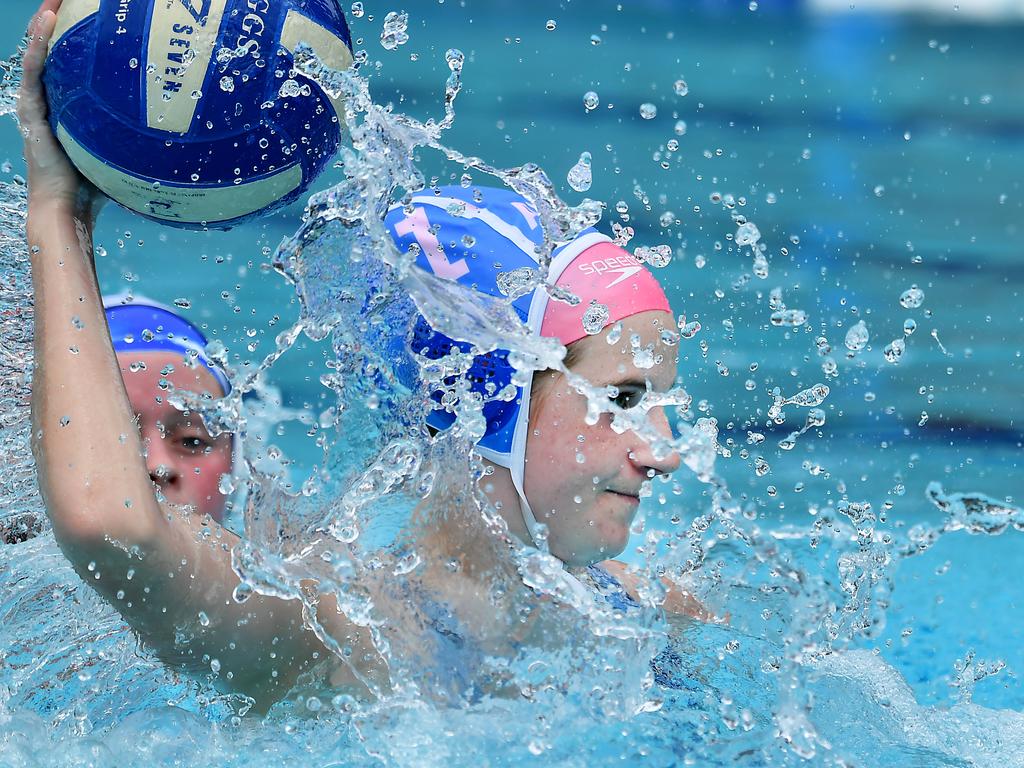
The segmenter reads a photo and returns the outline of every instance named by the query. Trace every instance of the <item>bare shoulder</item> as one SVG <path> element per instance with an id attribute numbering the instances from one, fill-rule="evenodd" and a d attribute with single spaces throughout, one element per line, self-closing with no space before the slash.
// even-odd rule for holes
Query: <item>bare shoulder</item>
<path id="1" fill-rule="evenodd" d="M 676 583 L 664 577 L 663 582 L 666 589 L 665 599 L 661 606 L 667 614 L 689 617 L 698 620 L 707 622 L 716 621 L 714 616 L 696 597 Z M 601 567 L 617 580 L 631 597 L 637 599 L 642 588 L 641 578 L 626 563 L 616 560 L 609 560 L 601 563 Z"/>

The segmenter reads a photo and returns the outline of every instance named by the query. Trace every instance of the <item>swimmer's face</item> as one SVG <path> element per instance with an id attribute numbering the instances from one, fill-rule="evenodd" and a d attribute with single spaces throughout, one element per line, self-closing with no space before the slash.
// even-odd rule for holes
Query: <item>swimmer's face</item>
<path id="1" fill-rule="evenodd" d="M 221 397 L 223 392 L 213 375 L 202 366 L 192 369 L 183 364 L 181 353 L 167 352 L 123 353 L 117 355 L 129 400 L 138 420 L 150 475 L 170 504 L 190 505 L 200 514 L 208 514 L 218 522 L 223 517 L 225 498 L 219 491 L 220 477 L 232 470 L 232 440 L 230 434 L 212 438 L 198 414 L 180 411 L 167 402 L 168 390 L 159 385 L 164 379 L 176 389 L 200 393 L 207 392 L 214 397 Z"/>
<path id="2" fill-rule="evenodd" d="M 639 506 L 641 487 L 652 477 L 674 471 L 680 465 L 677 453 L 657 458 L 648 443 L 632 430 L 618 434 L 612 427 L 612 414 L 603 414 L 593 427 L 586 424 L 587 402 L 560 373 L 547 372 L 539 375 L 531 404 L 530 429 L 526 450 L 524 489 L 537 521 L 548 525 L 550 552 L 571 566 L 583 566 L 618 555 L 625 547 Z M 678 359 L 677 347 L 661 344 L 661 330 L 675 328 L 672 316 L 664 311 L 647 311 L 623 320 L 621 337 L 613 344 L 608 343 L 609 330 L 571 344 L 571 370 L 596 386 L 615 385 L 620 393 L 616 401 L 621 407 L 635 407 L 646 391 L 667 392 L 674 384 Z M 633 334 L 639 335 L 641 349 L 652 343 L 662 361 L 647 369 L 635 367 L 631 344 Z M 672 435 L 663 407 L 655 407 L 647 412 L 648 427 L 667 437 Z"/>

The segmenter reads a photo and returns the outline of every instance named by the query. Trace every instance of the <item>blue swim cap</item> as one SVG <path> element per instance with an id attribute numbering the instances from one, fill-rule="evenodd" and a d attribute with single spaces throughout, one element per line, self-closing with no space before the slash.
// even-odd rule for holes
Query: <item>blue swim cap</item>
<path id="1" fill-rule="evenodd" d="M 505 299 L 508 275 L 520 268 L 537 269 L 544 235 L 536 210 L 525 198 L 509 190 L 500 188 L 448 186 L 413 195 L 409 205 L 392 206 L 384 221 L 400 252 L 416 251 L 416 265 L 430 274 L 456 281 L 481 293 Z M 509 401 L 490 399 L 511 384 L 514 372 L 505 349 L 477 355 L 467 375 L 472 390 L 486 397 L 483 413 L 487 423 L 486 432 L 477 445 L 483 455 L 503 466 L 514 466 L 517 437 L 526 442 L 521 418 L 529 393 L 520 388 L 516 397 Z M 466 353 L 472 347 L 434 330 L 422 316 L 416 317 L 409 346 L 413 352 L 435 361 L 451 353 L 454 348 Z M 554 282 L 563 267 L 589 246 L 611 239 L 590 228 L 569 243 L 554 250 L 548 278 Z M 532 290 L 510 302 L 522 322 L 538 336 L 549 294 L 544 290 Z M 428 417 L 429 425 L 443 431 L 454 422 L 454 414 L 436 408 Z"/>
<path id="2" fill-rule="evenodd" d="M 208 340 L 200 330 L 168 307 L 136 295 L 120 294 L 102 297 L 109 331 L 115 352 L 143 352 L 166 351 L 179 353 L 187 360 L 193 360 L 208 370 L 220 385 L 225 396 L 231 391 L 231 385 L 224 371 L 208 357 L 205 350 Z"/>
<path id="3" fill-rule="evenodd" d="M 416 252 L 415 264 L 423 270 L 493 297 L 505 298 L 509 273 L 520 268 L 537 269 L 545 236 L 535 207 L 522 196 L 503 188 L 446 186 L 414 194 L 408 204 L 391 207 L 384 221 L 400 252 Z M 508 352 L 500 349 L 477 355 L 467 375 L 471 390 L 484 396 L 485 435 L 476 443 L 480 455 L 509 470 L 520 497 L 528 530 L 536 543 L 536 524 L 522 489 L 531 384 L 519 387 L 511 400 L 491 399 L 511 383 L 515 371 L 508 359 Z M 457 341 L 433 329 L 421 315 L 416 317 L 409 344 L 414 353 L 435 361 L 446 356 L 456 348 L 467 353 L 472 345 Z M 553 284 L 565 268 L 585 249 L 611 239 L 593 229 L 588 229 L 553 251 L 547 279 Z M 531 332 L 538 336 L 549 297 L 546 290 L 533 290 L 513 300 L 510 305 Z M 454 414 L 439 407 L 428 414 L 427 423 L 440 431 L 454 423 Z M 440 395 L 435 392 L 435 399 L 440 405 Z"/>

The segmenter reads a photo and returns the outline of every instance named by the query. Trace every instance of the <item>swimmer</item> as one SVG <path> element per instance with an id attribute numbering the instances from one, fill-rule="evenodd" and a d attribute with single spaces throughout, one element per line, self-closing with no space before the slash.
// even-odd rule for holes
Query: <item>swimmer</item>
<path id="1" fill-rule="evenodd" d="M 212 398 L 224 397 L 231 389 L 226 375 L 205 353 L 206 338 L 200 330 L 169 308 L 138 297 L 124 296 L 103 297 L 106 322 L 111 336 L 126 393 L 143 439 L 148 471 L 154 484 L 169 503 L 188 506 L 218 522 L 223 520 L 227 498 L 220 490 L 219 477 L 232 472 L 235 448 L 230 435 L 211 436 L 200 418 L 174 408 L 167 400 L 167 394 L 177 388 Z M 32 539 L 43 530 L 41 521 L 33 514 L 27 513 L 5 523 L 0 529 L 0 540 L 9 545 Z"/>
<path id="2" fill-rule="evenodd" d="M 200 330 L 169 308 L 142 298 L 126 296 L 103 297 L 104 313 L 129 403 L 136 416 L 143 443 L 150 478 L 168 504 L 191 507 L 199 515 L 208 515 L 218 523 L 223 520 L 227 498 L 220 490 L 220 478 L 232 473 L 235 448 L 230 433 L 212 437 L 199 416 L 176 408 L 167 401 L 167 394 L 176 389 L 195 393 L 205 398 L 222 398 L 230 392 L 230 384 L 224 371 L 206 356 L 207 339 Z"/>
<path id="3" fill-rule="evenodd" d="M 211 366 L 183 367 L 181 351 L 149 352 L 160 360 L 132 372 L 138 353 L 114 350 L 95 273 L 91 236 L 101 197 L 72 167 L 48 125 L 41 75 L 60 0 L 44 0 L 30 26 L 18 111 L 28 172 L 27 240 L 30 252 L 35 308 L 34 376 L 32 397 L 33 445 L 40 490 L 57 542 L 82 578 L 111 603 L 154 652 L 169 665 L 192 673 L 209 673 L 210 658 L 220 661 L 223 687 L 246 692 L 263 708 L 282 696 L 306 667 L 327 655 L 323 645 L 305 628 L 300 604 L 256 594 L 243 605 L 231 598 L 239 580 L 231 567 L 231 550 L 239 538 L 215 524 L 224 506 L 215 489 L 230 464 L 230 440 L 215 441 L 195 457 L 188 453 L 200 436 L 194 418 L 156 402 L 161 369 L 170 364 L 181 388 L 218 395 L 224 390 Z M 377 657 L 367 635 L 340 618 L 332 633 L 356 649 L 356 661 L 372 668 Z M 174 422 L 188 455 L 182 465 L 169 456 L 169 444 L 153 432 Z M 149 402 L 140 428 L 129 393 Z M 175 629 L 195 626 L 197 638 L 184 645 Z M 199 469 L 196 481 L 182 477 Z"/>
<path id="4" fill-rule="evenodd" d="M 637 582 L 622 562 L 611 560 L 625 549 L 641 498 L 654 478 L 673 473 L 681 461 L 670 445 L 672 435 L 663 406 L 643 407 L 674 386 L 678 359 L 676 324 L 667 298 L 654 275 L 633 256 L 591 228 L 553 252 L 548 280 L 581 299 L 575 306 L 550 298 L 544 290 L 533 290 L 512 304 L 531 332 L 557 340 L 566 348 L 565 367 L 595 388 L 611 388 L 613 402 L 621 411 L 644 410 L 646 435 L 612 429 L 612 413 L 604 413 L 595 425 L 587 425 L 588 402 L 566 375 L 554 370 L 541 371 L 510 401 L 492 400 L 483 407 L 488 427 L 476 447 L 487 467 L 481 485 L 515 539 L 531 546 L 543 546 L 568 569 L 596 588 L 613 585 L 634 600 Z M 431 273 L 457 276 L 458 282 L 495 297 L 504 296 L 499 277 L 520 268 L 534 268 L 543 236 L 536 213 L 525 199 L 507 190 L 480 187 L 469 189 L 452 186 L 423 191 L 389 212 L 386 222 L 399 250 L 416 252 L 418 266 Z M 477 392 L 497 391 L 508 385 L 514 372 L 504 351 L 479 355 L 467 375 Z M 419 318 L 413 333 L 412 350 L 435 360 L 455 350 L 455 343 Z M 674 585 L 669 585 L 664 610 L 705 619 L 711 618 L 697 601 Z M 420 531 L 446 551 L 441 561 L 480 549 L 444 531 Z M 438 408 L 427 418 L 431 428 L 445 429 L 454 417 Z M 604 306 L 606 315 L 596 328 L 583 318 L 594 303 Z M 640 367 L 636 351 L 651 351 Z"/>
<path id="5" fill-rule="evenodd" d="M 40 486 L 57 542 L 86 582 L 101 592 L 158 656 L 175 668 L 208 675 L 212 659 L 218 660 L 220 686 L 250 695 L 261 710 L 287 694 L 302 673 L 326 663 L 330 685 L 360 695 L 387 689 L 389 669 L 365 628 L 347 618 L 330 592 L 317 594 L 314 613 L 322 631 L 346 651 L 336 656 L 308 627 L 309 616 L 300 602 L 255 593 L 242 603 L 232 597 L 240 582 L 231 564 L 238 537 L 215 524 L 213 493 L 198 492 L 211 507 L 179 507 L 154 480 L 116 351 L 112 346 L 95 274 L 91 242 L 99 195 L 74 171 L 49 129 L 40 75 L 60 0 L 45 0 L 30 29 L 19 108 L 29 175 L 28 243 L 30 248 L 36 312 L 33 436 Z M 410 595 L 427 594 L 423 604 L 438 606 L 429 622 L 447 632 L 449 623 L 492 633 L 478 639 L 484 655 L 514 650 L 518 641 L 508 629 L 521 623 L 511 611 L 507 622 L 489 621 L 497 609 L 486 587 L 492 574 L 509 566 L 508 550 L 525 545 L 543 546 L 596 593 L 617 582 L 600 564 L 624 550 L 646 483 L 677 468 L 679 457 L 630 431 L 615 431 L 609 413 L 586 425 L 586 401 L 562 372 L 538 372 L 502 416 L 485 410 L 489 425 L 478 449 L 490 463 L 481 487 L 504 521 L 504 532 L 484 529 L 477 509 L 453 509 L 434 519 L 435 529 L 414 530 L 408 540 L 434 556 L 394 589 L 391 569 L 366 569 L 364 589 L 386 613 L 382 631 L 399 633 Z M 607 238 L 589 231 L 564 246 L 557 278 L 584 300 L 576 309 L 547 299 L 545 290 L 521 298 L 530 330 L 568 345 L 567 368 L 600 387 L 613 387 L 615 404 L 624 410 L 638 406 L 649 429 L 668 441 L 670 426 L 655 397 L 674 385 L 677 348 L 662 341 L 675 325 L 666 298 L 651 274 Z M 478 241 L 496 241 L 497 252 L 480 251 L 483 260 L 527 264 L 538 233 L 527 201 L 499 190 L 487 190 L 477 215 L 493 232 L 477 231 Z M 590 334 L 583 332 L 582 315 L 593 297 L 609 307 L 608 324 Z M 186 371 L 196 379 L 182 384 L 217 394 L 214 371 L 201 366 Z M 641 369 L 634 364 L 633 341 L 654 353 Z M 411 205 L 433 222 L 440 212 L 430 199 Z M 493 274 L 471 276 L 485 292 L 495 287 Z M 427 421 L 443 431 L 444 414 L 435 410 Z M 425 248 L 421 254 L 424 265 L 445 256 Z M 392 228 L 407 211 L 397 208 L 387 221 Z M 397 246 L 404 249 L 412 243 L 395 230 Z M 431 336 L 436 351 L 444 355 L 444 339 Z M 424 625 L 412 622 L 413 646 Z M 182 644 L 180 628 L 191 637 Z"/>

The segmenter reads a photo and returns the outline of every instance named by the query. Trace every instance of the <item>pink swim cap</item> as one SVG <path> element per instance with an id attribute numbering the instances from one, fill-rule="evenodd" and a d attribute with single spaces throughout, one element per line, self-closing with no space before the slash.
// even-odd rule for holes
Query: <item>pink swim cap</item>
<path id="1" fill-rule="evenodd" d="M 607 317 L 600 328 L 606 327 L 633 315 L 647 311 L 672 312 L 667 298 L 656 278 L 637 258 L 606 238 L 584 247 L 558 275 L 552 275 L 557 286 L 568 290 L 580 299 L 580 303 L 574 306 L 549 298 L 543 316 L 540 332 L 542 336 L 557 338 L 565 346 L 590 335 L 584 325 L 584 315 L 595 304 L 607 307 Z M 601 316 L 590 310 L 595 319 Z"/>

